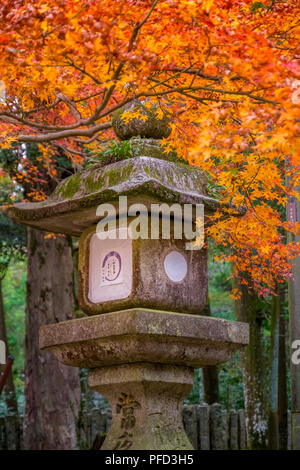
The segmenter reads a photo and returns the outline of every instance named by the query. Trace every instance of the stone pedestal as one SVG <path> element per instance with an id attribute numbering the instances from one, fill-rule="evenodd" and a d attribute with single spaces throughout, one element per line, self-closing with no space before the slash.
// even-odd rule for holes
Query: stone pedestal
<path id="1" fill-rule="evenodd" d="M 89 386 L 101 393 L 109 400 L 113 414 L 112 426 L 104 443 L 103 450 L 122 449 L 153 449 L 192 449 L 183 429 L 181 418 L 181 408 L 184 399 L 192 388 L 195 368 L 222 363 L 230 359 L 234 352 L 248 343 L 248 325 L 216 318 L 142 309 L 133 309 L 99 315 L 40 327 L 40 348 L 50 350 L 59 361 L 67 365 L 89 368 Z"/>
<path id="2" fill-rule="evenodd" d="M 190 367 L 145 363 L 126 365 L 114 366 L 92 369 L 89 373 L 89 386 L 106 397 L 112 407 L 113 417 L 112 425 L 102 448 L 103 450 L 118 449 L 123 450 L 130 449 L 149 450 L 154 449 L 158 450 L 165 449 L 175 450 L 180 449 L 193 449 L 184 431 L 181 418 L 181 410 L 184 399 L 192 389 L 194 377 L 194 370 Z"/>

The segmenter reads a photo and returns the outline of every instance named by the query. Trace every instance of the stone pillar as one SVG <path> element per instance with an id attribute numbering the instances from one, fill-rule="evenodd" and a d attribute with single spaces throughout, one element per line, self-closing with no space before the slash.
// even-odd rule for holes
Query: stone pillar
<path id="1" fill-rule="evenodd" d="M 92 369 L 89 374 L 89 386 L 105 396 L 112 407 L 113 417 L 112 425 L 101 450 L 120 450 L 133 449 L 137 450 L 166 449 L 174 450 L 181 449 L 193 449 L 184 431 L 181 416 L 181 409 L 184 399 L 192 388 L 194 376 L 193 368 L 181 366 L 145 363 L 127 364 L 115 366 Z"/>
<path id="2" fill-rule="evenodd" d="M 40 334 L 40 347 L 53 353 L 59 361 L 67 365 L 89 368 L 89 386 L 104 395 L 110 403 L 113 415 L 112 424 L 103 446 L 102 450 L 123 449 L 139 450 L 144 449 L 173 449 L 181 450 L 193 448 L 183 429 L 181 413 L 183 401 L 192 388 L 195 368 L 221 363 L 230 359 L 235 350 L 246 344 L 248 340 L 248 325 L 214 318 L 189 314 L 182 314 L 144 309 L 131 309 L 98 315 L 41 327 Z"/>

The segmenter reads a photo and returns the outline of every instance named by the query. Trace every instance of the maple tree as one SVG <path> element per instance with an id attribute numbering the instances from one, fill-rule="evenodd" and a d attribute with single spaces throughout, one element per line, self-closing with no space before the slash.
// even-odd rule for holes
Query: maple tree
<path id="1" fill-rule="evenodd" d="M 58 150 L 63 151 L 76 164 L 81 164 L 88 155 L 96 154 L 103 143 L 114 136 L 111 129 L 113 112 L 137 98 L 144 100 L 145 106 L 156 104 L 158 117 L 169 114 L 172 134 L 162 142 L 167 152 L 175 147 L 179 156 L 202 168 L 208 177 L 208 188 L 224 202 L 248 208 L 242 218 L 216 216 L 216 224 L 208 230 L 218 244 L 231 247 L 228 257 L 244 284 L 250 276 L 252 286 L 262 294 L 274 291 L 275 284 L 290 276 L 290 261 L 300 250 L 296 244 L 285 242 L 284 231 L 299 232 L 299 224 L 284 219 L 283 210 L 289 197 L 297 195 L 300 173 L 297 134 L 299 130 L 299 102 L 300 70 L 299 21 L 300 5 L 298 0 L 254 2 L 250 0 L 117 0 L 111 2 L 105 0 L 2 0 L 0 7 L 0 78 L 5 85 L 5 98 L 0 99 L 0 148 L 16 148 L 31 142 L 38 144 L 43 164 L 54 178 L 56 169 L 54 156 Z M 19 170 L 19 178 L 29 178 L 24 168 Z M 129 114 L 128 118 L 141 117 L 138 110 Z"/>

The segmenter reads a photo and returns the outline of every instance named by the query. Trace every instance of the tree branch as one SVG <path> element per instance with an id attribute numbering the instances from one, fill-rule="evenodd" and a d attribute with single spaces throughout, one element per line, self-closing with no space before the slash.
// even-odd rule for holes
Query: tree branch
<path id="1" fill-rule="evenodd" d="M 90 137 L 96 133 L 100 131 L 108 129 L 112 127 L 112 122 L 107 122 L 109 123 L 101 124 L 85 129 L 75 129 L 60 131 L 52 133 L 41 134 L 35 135 L 21 135 L 17 136 L 17 140 L 24 143 L 29 142 L 34 142 L 38 143 L 49 142 L 54 140 L 58 140 L 71 137 L 83 136 Z"/>
<path id="2" fill-rule="evenodd" d="M 145 17 L 140 23 L 136 24 L 133 30 L 129 43 L 128 48 L 128 52 L 130 52 L 136 39 L 139 32 L 142 27 L 147 21 L 155 8 L 159 0 L 155 0 L 152 5 L 148 13 Z M 103 100 L 100 106 L 96 110 L 95 114 L 97 119 L 101 112 L 107 105 L 114 90 L 116 85 L 114 83 L 104 95 Z M 114 74 L 113 73 L 112 81 L 117 81 L 125 64 L 122 61 L 118 66 Z"/>

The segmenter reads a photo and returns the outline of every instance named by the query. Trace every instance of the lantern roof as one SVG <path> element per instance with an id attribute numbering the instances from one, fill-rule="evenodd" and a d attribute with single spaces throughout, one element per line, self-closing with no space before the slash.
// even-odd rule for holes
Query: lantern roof
<path id="1" fill-rule="evenodd" d="M 96 165 L 86 170 L 76 173 L 62 181 L 48 199 L 40 202 L 27 202 L 17 203 L 8 210 L 9 216 L 17 222 L 43 230 L 79 236 L 85 229 L 99 221 L 100 217 L 96 215 L 96 210 L 99 205 L 105 203 L 110 203 L 114 205 L 118 215 L 118 202 L 119 196 L 128 196 L 128 206 L 133 203 L 143 203 L 149 211 L 152 203 L 204 204 L 205 212 L 212 212 L 221 207 L 219 202 L 206 194 L 203 172 L 198 168 L 186 164 L 150 157 L 147 153 L 153 154 L 153 143 L 148 144 L 144 144 L 139 156 L 129 158 L 103 166 Z"/>

